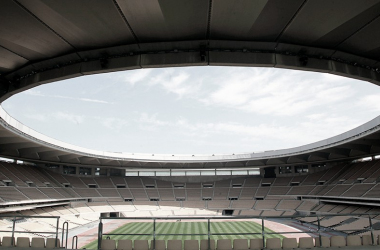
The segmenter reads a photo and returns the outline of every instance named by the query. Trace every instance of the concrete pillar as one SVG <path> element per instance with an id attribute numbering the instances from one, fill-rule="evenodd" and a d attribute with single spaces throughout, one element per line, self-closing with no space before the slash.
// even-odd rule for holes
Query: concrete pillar
<path id="1" fill-rule="evenodd" d="M 260 175 L 262 178 L 263 176 L 264 178 L 265 172 L 264 168 L 260 168 Z"/>

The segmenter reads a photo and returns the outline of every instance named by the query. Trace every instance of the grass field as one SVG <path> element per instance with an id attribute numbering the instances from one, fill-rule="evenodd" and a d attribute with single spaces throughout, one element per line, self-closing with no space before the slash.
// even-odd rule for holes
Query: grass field
<path id="1" fill-rule="evenodd" d="M 208 231 L 207 226 L 207 222 L 156 222 L 156 239 L 166 239 L 164 240 L 177 239 L 185 240 L 192 239 L 207 239 L 207 235 Z M 210 228 L 211 234 L 224 234 L 233 233 L 236 235 L 212 235 L 210 239 L 242 239 L 261 238 L 261 225 L 251 221 L 236 221 L 234 222 L 212 222 Z M 110 236 L 110 238 L 115 240 L 124 239 L 129 239 L 133 240 L 144 239 L 150 240 L 153 239 L 152 232 L 153 234 L 153 223 L 149 222 L 132 222 L 124 225 L 109 233 L 116 234 L 133 234 L 137 233 L 142 234 L 151 234 L 148 236 L 141 236 L 143 235 L 132 236 L 120 235 Z M 87 249 L 97 249 L 97 240 L 95 240 L 84 247 Z M 162 234 L 206 234 L 202 236 L 196 235 L 189 235 L 184 236 L 178 235 L 159 235 Z M 267 238 L 273 237 L 284 238 L 282 235 L 266 235 Z M 242 235 L 242 233 L 259 233 L 255 235 Z M 272 233 L 274 232 L 266 228 L 265 229 L 265 233 Z M 102 237 L 106 238 L 107 236 Z"/>

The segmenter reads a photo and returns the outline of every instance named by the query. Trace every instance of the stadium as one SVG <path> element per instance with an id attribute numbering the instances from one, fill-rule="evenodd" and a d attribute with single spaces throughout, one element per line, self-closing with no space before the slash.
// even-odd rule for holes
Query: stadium
<path id="1" fill-rule="evenodd" d="M 14 119 L 4 110 L 0 108 L 0 216 L 1 248 L 61 248 L 161 250 L 236 249 L 280 249 L 326 247 L 336 249 L 344 247 L 367 249 L 380 246 L 380 116 L 356 128 L 336 136 L 299 147 L 261 152 L 207 155 L 141 154 L 106 152 L 83 148 L 55 140 L 35 131 Z M 360 80 L 380 85 L 380 0 L 291 0 L 247 0 L 239 1 L 217 0 L 157 0 L 145 1 L 123 0 L 2 0 L 0 6 L 0 102 L 29 89 L 61 80 L 102 73 L 149 68 L 200 66 L 224 66 L 269 67 L 326 73 Z"/>

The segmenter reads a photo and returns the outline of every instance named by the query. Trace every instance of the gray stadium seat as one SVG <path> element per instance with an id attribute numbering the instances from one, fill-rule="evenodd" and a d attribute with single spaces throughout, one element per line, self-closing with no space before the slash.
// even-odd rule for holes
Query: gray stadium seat
<path id="1" fill-rule="evenodd" d="M 346 245 L 346 240 L 344 236 L 331 236 L 330 240 L 331 246 L 332 247 L 345 247 Z"/>
<path id="2" fill-rule="evenodd" d="M 236 250 L 247 250 L 249 249 L 248 244 L 248 240 L 246 239 L 234 239 L 233 242 L 233 249 Z"/>
<path id="3" fill-rule="evenodd" d="M 45 239 L 40 237 L 33 237 L 31 243 L 31 247 L 34 248 L 45 248 Z"/>
<path id="4" fill-rule="evenodd" d="M 45 247 L 48 248 L 55 248 L 56 246 L 56 240 L 57 242 L 57 246 L 59 249 L 60 245 L 60 239 L 56 238 L 58 239 L 54 238 L 47 238 L 46 241 L 46 243 Z"/>
<path id="5" fill-rule="evenodd" d="M 182 248 L 182 240 L 168 240 L 167 243 L 167 250 L 176 250 L 180 249 L 181 250 Z"/>
<path id="6" fill-rule="evenodd" d="M 283 238 L 282 241 L 282 248 L 285 249 L 293 249 L 298 247 L 297 240 L 296 238 Z"/>
<path id="7" fill-rule="evenodd" d="M 128 239 L 121 239 L 123 240 L 118 240 L 117 246 L 117 250 L 130 250 L 134 249 L 132 247 L 132 240 Z"/>
<path id="8" fill-rule="evenodd" d="M 348 235 L 346 239 L 347 241 L 347 246 L 360 246 L 362 245 L 361 238 L 359 235 L 349 235 L 349 237 Z"/>
<path id="9" fill-rule="evenodd" d="M 201 240 L 200 245 L 200 250 L 208 250 L 208 240 L 204 239 L 206 240 Z M 215 240 L 210 240 L 210 248 L 211 250 L 215 250 Z"/>
<path id="10" fill-rule="evenodd" d="M 8 247 L 12 246 L 12 237 L 8 236 L 4 236 L 2 240 L 2 246 L 4 247 Z"/>
<path id="11" fill-rule="evenodd" d="M 281 239 L 279 238 L 269 238 L 267 239 L 266 240 L 266 248 L 269 249 L 281 249 Z"/>
<path id="12" fill-rule="evenodd" d="M 217 242 L 217 250 L 231 250 L 232 248 L 232 244 L 230 239 L 218 239 Z"/>
<path id="13" fill-rule="evenodd" d="M 166 241 L 164 240 L 155 240 L 155 249 L 158 250 L 165 250 L 166 248 Z M 150 249 L 153 249 L 153 244 L 154 240 L 151 240 Z"/>
<path id="14" fill-rule="evenodd" d="M 313 248 L 314 246 L 314 239 L 311 237 L 300 237 L 299 240 L 299 248 Z"/>
<path id="15" fill-rule="evenodd" d="M 56 244 L 56 239 L 57 241 L 57 247 L 60 247 L 60 239 L 52 238 L 47 238 L 46 241 L 46 248 L 55 248 Z"/>
<path id="16" fill-rule="evenodd" d="M 330 239 L 331 238 L 322 236 L 321 238 L 322 244 L 322 246 L 320 244 L 320 242 L 319 237 L 316 237 L 315 240 L 315 246 L 317 247 L 326 247 L 330 247 Z"/>
<path id="17" fill-rule="evenodd" d="M 132 249 L 137 250 L 149 250 L 148 241 L 149 240 L 134 240 L 134 248 Z"/>
<path id="18" fill-rule="evenodd" d="M 107 239 L 103 239 L 101 243 L 101 249 L 104 250 L 115 250 L 116 248 L 116 242 L 115 240 Z"/>
<path id="19" fill-rule="evenodd" d="M 263 247 L 263 240 L 262 238 L 258 238 L 256 239 L 250 239 L 250 249 L 262 249 Z"/>
<path id="20" fill-rule="evenodd" d="M 30 241 L 29 237 L 17 237 L 17 241 L 16 246 L 18 247 L 25 248 L 29 248 L 30 246 Z"/>
<path id="21" fill-rule="evenodd" d="M 184 243 L 184 250 L 199 250 L 199 244 L 198 240 L 185 240 Z"/>
<path id="22" fill-rule="evenodd" d="M 371 235 L 363 235 L 362 238 L 362 244 L 363 246 L 372 245 L 372 239 Z M 376 244 L 376 239 L 374 243 Z"/>

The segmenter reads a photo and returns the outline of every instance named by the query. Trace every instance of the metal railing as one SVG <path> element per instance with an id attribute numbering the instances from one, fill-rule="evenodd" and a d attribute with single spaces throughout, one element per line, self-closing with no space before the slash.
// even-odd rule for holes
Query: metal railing
<path id="1" fill-rule="evenodd" d="M 18 216 L 0 215 L 0 219 L 7 219 L 12 221 L 12 229 L 10 230 L 0 230 L 1 233 L 11 233 L 11 245 L 14 246 L 15 244 L 15 233 L 28 234 L 51 234 L 55 236 L 55 247 L 58 247 L 67 248 L 67 246 L 69 231 L 68 223 L 67 221 L 63 223 L 62 228 L 61 244 L 60 246 L 58 245 L 59 239 L 59 224 L 60 216 Z M 56 221 L 55 231 L 40 231 L 26 230 L 20 231 L 22 230 L 16 230 L 16 222 L 21 221 L 25 219 L 55 219 Z M 78 238 L 76 238 L 76 248 L 78 244 Z M 53 224 L 50 226 L 54 226 Z M 65 241 L 65 246 L 64 244 Z"/>
<path id="2" fill-rule="evenodd" d="M 63 247 L 67 248 L 68 236 L 68 223 L 66 220 L 63 224 L 62 229 L 61 243 L 61 247 Z M 64 243 L 64 234 L 66 235 L 65 240 L 65 245 L 63 245 Z"/>
<path id="3" fill-rule="evenodd" d="M 72 242 L 72 249 L 77 249 L 78 249 L 78 237 L 76 234 L 74 237 L 73 235 Z M 75 248 L 74 248 L 74 244 L 75 244 Z"/>
<path id="4" fill-rule="evenodd" d="M 238 216 L 198 217 L 183 217 L 185 216 L 177 217 L 118 217 L 114 218 L 106 217 L 100 217 L 99 220 L 97 247 L 101 249 L 102 240 L 105 235 L 108 239 L 112 236 L 149 236 L 153 244 L 152 249 L 154 250 L 156 238 L 160 236 L 207 236 L 208 242 L 208 247 L 210 250 L 210 241 L 213 236 L 234 235 L 248 235 L 246 236 L 260 235 L 262 239 L 264 248 L 265 246 L 265 239 L 273 235 L 295 234 L 302 233 L 312 234 L 319 238 L 319 244 L 322 245 L 322 234 L 333 232 L 350 234 L 350 232 L 364 230 L 361 229 L 335 230 L 331 228 L 322 226 L 320 222 L 326 218 L 324 217 L 345 216 L 364 218 L 368 218 L 368 225 L 365 229 L 365 231 L 370 232 L 373 245 L 375 243 L 374 232 L 372 221 L 372 217 L 379 216 L 379 214 L 317 214 L 319 215 L 301 216 L 303 215 L 283 216 L 269 216 L 265 217 L 257 216 Z M 184 220 L 188 221 L 195 220 L 207 222 L 207 232 L 201 233 L 164 233 L 158 232 L 156 227 L 157 221 L 166 221 L 168 220 L 176 221 L 180 220 Z M 116 233 L 112 231 L 105 233 L 103 222 L 108 220 L 120 220 L 143 221 L 151 221 L 152 225 L 152 231 L 149 233 Z M 310 225 L 314 225 L 314 229 L 295 231 L 287 231 L 273 232 L 266 229 L 265 225 L 265 221 L 274 220 L 282 220 L 286 219 L 291 220 L 295 219 L 300 220 L 303 218 L 311 218 L 315 218 L 314 224 L 310 223 Z M 239 221 L 237 220 L 249 221 L 254 219 L 261 224 L 261 232 L 257 232 L 257 230 L 253 230 L 249 232 L 225 232 L 221 233 L 213 232 L 212 227 L 212 223 L 215 221 Z"/>
<path id="5" fill-rule="evenodd" d="M 60 217 L 58 216 L 12 216 L 0 215 L 0 219 L 4 219 L 7 218 L 12 221 L 12 230 L 0 230 L 0 232 L 5 233 L 11 233 L 11 245 L 14 246 L 15 244 L 14 240 L 15 238 L 15 233 L 19 233 L 24 234 L 22 233 L 33 234 L 51 234 L 55 235 L 56 241 L 56 247 L 60 247 L 58 246 L 57 246 L 59 231 L 59 221 Z M 16 222 L 17 222 L 23 219 L 30 219 L 28 218 L 37 219 L 56 219 L 56 226 L 55 231 L 30 231 L 32 230 L 24 231 L 16 230 Z"/>

